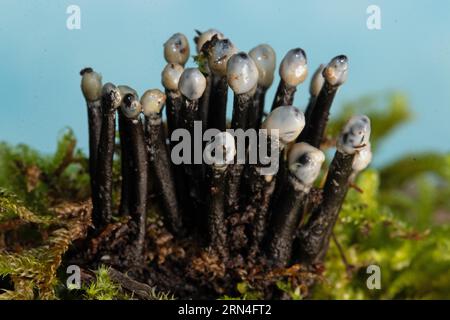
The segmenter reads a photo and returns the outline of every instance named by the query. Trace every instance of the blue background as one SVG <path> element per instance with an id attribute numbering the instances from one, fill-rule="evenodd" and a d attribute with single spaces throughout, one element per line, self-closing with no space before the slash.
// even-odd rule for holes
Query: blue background
<path id="1" fill-rule="evenodd" d="M 429 150 L 449 151 L 450 125 L 450 1 L 326 1 L 264 1 L 260 0 L 222 1 L 136 1 L 81 1 L 0 0 L 0 109 L 0 139 L 12 143 L 26 143 L 45 152 L 51 152 L 55 149 L 57 134 L 66 126 L 73 128 L 84 151 L 87 145 L 87 125 L 85 105 L 79 87 L 80 77 L 78 73 L 82 67 L 91 66 L 102 73 L 104 80 L 132 86 L 141 93 L 146 89 L 160 87 L 160 73 L 165 64 L 162 53 L 162 44 L 171 34 L 181 31 L 192 40 L 195 29 L 204 30 L 211 27 L 219 29 L 241 49 L 247 51 L 259 43 L 269 43 L 277 51 L 278 62 L 291 47 L 303 47 L 307 53 L 310 69 L 342 52 L 349 56 L 351 68 L 348 81 L 338 94 L 335 107 L 366 94 L 377 94 L 392 90 L 399 90 L 406 93 L 415 115 L 414 120 L 399 130 L 378 150 L 375 162 L 379 164 L 396 157 L 405 152 Z M 373 3 L 381 8 L 382 30 L 371 31 L 366 28 L 366 8 Z M 81 30 L 67 30 L 66 25 L 66 9 L 71 3 L 81 7 Z M 305 86 L 296 97 L 295 104 L 303 109 L 308 97 Z M 273 87 L 267 100 L 272 101 Z M 196 49 L 191 41 L 191 54 Z"/>

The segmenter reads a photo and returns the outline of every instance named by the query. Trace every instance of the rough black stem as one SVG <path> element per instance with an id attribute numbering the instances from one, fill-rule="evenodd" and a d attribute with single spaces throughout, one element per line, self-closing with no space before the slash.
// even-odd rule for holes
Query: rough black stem
<path id="1" fill-rule="evenodd" d="M 130 249 L 133 262 L 138 263 L 138 261 L 142 262 L 145 242 L 147 199 L 148 177 L 148 164 L 145 140 L 144 132 L 142 122 L 138 119 L 125 119 L 129 122 L 130 128 L 130 150 L 133 161 L 132 180 L 133 187 L 132 208 L 130 214 L 131 218 L 130 225 L 132 232 L 132 246 Z"/>
<path id="2" fill-rule="evenodd" d="M 328 120 L 331 106 L 336 93 L 339 86 L 332 86 L 326 80 L 317 98 L 310 114 L 307 121 L 304 129 L 298 139 L 298 141 L 306 142 L 315 147 L 319 148 L 324 136 L 326 127 Z"/>
<path id="3" fill-rule="evenodd" d="M 208 168 L 209 183 L 208 198 L 209 215 L 208 216 L 208 229 L 210 245 L 213 250 L 221 256 L 223 260 L 227 260 L 228 256 L 227 241 L 227 230 L 225 222 L 225 184 L 226 168 L 216 168 L 212 166 Z"/>
<path id="4" fill-rule="evenodd" d="M 277 88 L 271 111 L 281 106 L 284 106 L 293 105 L 294 100 L 294 96 L 297 89 L 294 85 L 294 87 L 288 85 L 282 80 L 280 80 L 280 82 Z"/>
<path id="5" fill-rule="evenodd" d="M 267 88 L 262 86 L 258 85 L 255 92 L 253 99 L 253 107 L 249 109 L 248 119 L 248 123 L 247 127 L 249 128 L 253 128 L 257 130 L 259 129 L 262 122 L 262 120 L 264 113 L 265 98 L 267 90 Z"/>
<path id="6" fill-rule="evenodd" d="M 131 180 L 133 163 L 132 162 L 130 146 L 129 132 L 130 130 L 129 123 L 124 115 L 120 109 L 118 112 L 119 124 L 120 145 L 121 151 L 121 197 L 119 209 L 119 214 L 123 216 L 127 216 L 130 214 L 131 204 L 131 198 L 133 193 Z"/>
<path id="7" fill-rule="evenodd" d="M 299 233 L 300 253 L 300 263 L 312 264 L 320 262 L 324 257 L 326 253 L 333 228 L 349 187 L 349 178 L 352 172 L 352 166 L 354 155 L 345 154 L 337 150 L 331 163 L 323 191 L 323 199 L 321 203 L 312 213 L 306 224 L 302 228 Z"/>
<path id="8" fill-rule="evenodd" d="M 169 90 L 165 90 L 166 96 L 167 97 L 166 102 L 166 113 L 167 121 L 168 135 L 169 140 L 174 130 L 182 127 L 181 112 L 183 104 L 183 100 L 181 94 L 177 92 Z M 171 146 L 172 148 L 172 141 Z"/>
<path id="9" fill-rule="evenodd" d="M 174 174 L 172 170 L 171 162 L 165 142 L 165 138 L 164 129 L 162 125 L 161 114 L 156 114 L 145 118 L 145 128 L 147 148 L 150 171 L 155 178 L 158 185 L 158 188 L 161 192 L 161 203 L 165 219 L 166 225 L 170 231 L 177 235 L 182 235 L 184 230 L 183 227 L 182 214 L 179 205 L 176 191 Z"/>
<path id="10" fill-rule="evenodd" d="M 212 76 L 212 85 L 210 97 L 209 102 L 209 106 L 208 123 L 207 128 L 215 128 L 221 131 L 226 131 L 226 115 L 227 105 L 228 85 L 226 76 L 222 77 L 218 76 Z"/>
<path id="11" fill-rule="evenodd" d="M 279 200 L 279 205 L 276 212 L 273 213 L 271 221 L 271 225 L 269 233 L 268 256 L 275 266 L 284 267 L 288 265 L 290 261 L 292 252 L 292 247 L 296 231 L 301 219 L 301 212 L 299 209 L 306 198 L 307 193 L 304 188 L 303 184 L 292 174 L 288 173 L 284 189 Z"/>
<path id="12" fill-rule="evenodd" d="M 110 222 L 112 215 L 112 185 L 113 179 L 112 175 L 113 159 L 115 144 L 115 127 L 116 111 L 109 93 L 105 93 L 102 97 L 102 123 L 98 153 L 98 157 L 97 161 L 98 165 L 97 175 L 98 187 L 98 193 L 93 196 L 97 199 L 94 203 L 98 204 L 98 210 L 93 211 L 93 223 L 96 230 L 99 230 Z"/>

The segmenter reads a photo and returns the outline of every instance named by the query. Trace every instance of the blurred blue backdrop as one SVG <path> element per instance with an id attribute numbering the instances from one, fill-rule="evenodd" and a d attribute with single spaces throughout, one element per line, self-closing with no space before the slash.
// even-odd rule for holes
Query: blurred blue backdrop
<path id="1" fill-rule="evenodd" d="M 450 1 L 389 1 L 373 0 L 333 1 L 329 0 L 293 1 L 234 0 L 216 1 L 135 0 L 131 1 L 93 0 L 50 1 L 34 0 L 0 0 L 0 92 L 1 98 L 0 139 L 12 143 L 23 142 L 45 152 L 54 151 L 58 131 L 67 126 L 73 128 L 84 151 L 87 145 L 87 125 L 85 105 L 79 87 L 80 77 L 78 73 L 82 67 L 91 66 L 102 73 L 104 80 L 134 86 L 140 93 L 149 88 L 160 87 L 160 73 L 165 64 L 162 53 L 162 44 L 173 32 L 183 32 L 192 40 L 195 29 L 203 30 L 212 27 L 219 29 L 241 49 L 247 51 L 259 43 L 268 43 L 274 47 L 279 61 L 290 48 L 301 46 L 307 52 L 310 69 L 343 52 L 349 56 L 351 68 L 348 81 L 340 91 L 335 102 L 335 107 L 366 94 L 377 94 L 392 90 L 399 90 L 407 94 L 415 115 L 413 121 L 396 132 L 378 151 L 375 162 L 379 164 L 396 157 L 405 152 L 428 150 L 450 151 L 450 123 Z M 367 8 L 371 3 L 381 7 L 382 30 L 368 30 L 366 26 Z M 66 26 L 68 5 L 78 5 L 81 9 L 81 30 L 68 30 Z M 304 108 L 308 97 L 306 88 L 301 88 L 296 96 L 295 105 Z M 272 101 L 273 87 L 267 100 Z"/>

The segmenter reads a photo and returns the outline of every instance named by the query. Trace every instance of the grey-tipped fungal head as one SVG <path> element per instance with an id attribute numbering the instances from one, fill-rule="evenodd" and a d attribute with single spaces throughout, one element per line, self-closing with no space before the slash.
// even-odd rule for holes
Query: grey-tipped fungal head
<path id="1" fill-rule="evenodd" d="M 166 95 L 161 91 L 157 89 L 150 89 L 152 90 L 147 90 L 142 96 L 140 100 L 141 106 L 142 106 L 142 110 L 145 116 L 149 116 L 157 114 L 160 114 L 165 104 L 166 99 Z"/>
<path id="2" fill-rule="evenodd" d="M 350 118 L 344 127 L 338 139 L 337 144 L 337 151 L 348 154 L 353 154 L 358 151 L 367 146 L 369 142 L 371 131 L 371 127 L 370 120 L 367 116 L 363 115 L 357 115 Z"/>
<path id="3" fill-rule="evenodd" d="M 210 45 L 208 49 L 208 64 L 211 71 L 220 76 L 226 76 L 227 68 L 227 62 L 232 56 L 238 52 L 237 48 L 234 45 L 229 39 L 220 39 L 216 36 L 214 36 L 211 41 Z"/>
<path id="4" fill-rule="evenodd" d="M 137 94 L 127 90 L 122 99 L 121 105 L 120 105 L 122 113 L 128 118 L 132 119 L 136 119 L 139 115 L 141 113 L 142 109 L 141 103 L 139 101 Z M 134 90 L 130 88 L 130 89 L 134 91 Z"/>
<path id="5" fill-rule="evenodd" d="M 280 76 L 284 82 L 291 87 L 295 87 L 302 83 L 306 78 L 308 74 L 308 70 L 306 54 L 302 48 L 296 48 L 292 49 L 286 54 L 281 62 L 279 72 Z"/>
<path id="6" fill-rule="evenodd" d="M 224 169 L 229 164 L 233 163 L 236 152 L 235 142 L 233 135 L 228 132 L 220 132 L 205 146 L 204 153 L 204 159 L 206 163 L 213 166 L 218 169 L 222 168 Z"/>
<path id="7" fill-rule="evenodd" d="M 168 63 L 163 70 L 161 75 L 162 79 L 162 85 L 163 85 L 165 89 L 172 91 L 178 91 L 178 86 L 180 77 L 184 70 L 184 68 L 182 65 L 173 63 Z"/>
<path id="8" fill-rule="evenodd" d="M 330 85 L 335 86 L 339 86 L 343 84 L 347 80 L 348 70 L 348 58 L 344 55 L 339 55 L 332 59 L 328 64 L 323 71 L 323 75 L 325 79 Z"/>
<path id="9" fill-rule="evenodd" d="M 117 109 L 120 105 L 123 96 L 122 95 L 120 89 L 113 84 L 111 83 L 107 83 L 103 86 L 101 95 L 102 95 L 108 104 L 110 106 L 114 109 Z"/>
<path id="10" fill-rule="evenodd" d="M 81 88 L 86 101 L 91 102 L 96 101 L 100 99 L 102 94 L 102 76 L 91 68 L 86 68 L 80 71 L 80 75 L 82 76 L 81 84 Z"/>
<path id="11" fill-rule="evenodd" d="M 206 87 L 206 79 L 202 73 L 200 72 L 198 68 L 186 68 L 180 77 L 178 87 L 183 96 L 190 100 L 196 100 L 200 98 L 203 94 Z"/>
<path id="12" fill-rule="evenodd" d="M 168 63 L 175 63 L 183 65 L 185 64 L 189 57 L 190 53 L 189 43 L 187 39 L 184 34 L 180 33 L 174 33 L 164 44 L 164 57 Z"/>
<path id="13" fill-rule="evenodd" d="M 264 121 L 261 127 L 263 129 L 267 129 L 269 134 L 274 134 L 272 130 L 278 130 L 278 134 L 281 145 L 286 145 L 292 142 L 299 136 L 305 125 L 305 118 L 303 113 L 298 108 L 291 106 L 282 106 L 273 110 L 267 117 Z"/>
<path id="14" fill-rule="evenodd" d="M 366 144 L 366 146 L 357 151 L 354 158 L 352 166 L 353 171 L 357 173 L 362 171 L 362 170 L 366 169 L 372 160 L 372 155 L 371 146 L 370 142 Z"/>
<path id="15" fill-rule="evenodd" d="M 257 84 L 258 78 L 258 70 L 256 65 L 252 58 L 243 52 L 241 52 L 234 55 L 228 60 L 227 67 L 227 80 L 229 85 L 235 94 L 243 94 L 248 93 L 255 89 Z"/>
<path id="16" fill-rule="evenodd" d="M 266 44 L 261 44 L 250 50 L 249 55 L 254 61 L 257 67 L 259 76 L 258 79 L 258 85 L 266 88 L 270 87 L 273 82 L 274 78 L 274 74 L 276 66 L 276 53 L 270 45 Z"/>
<path id="17" fill-rule="evenodd" d="M 314 97 L 318 96 L 323 86 L 325 80 L 323 76 L 323 71 L 325 67 L 322 63 L 316 70 L 313 75 L 311 80 L 310 87 L 310 95 Z"/>
<path id="18" fill-rule="evenodd" d="M 200 33 L 196 39 L 196 45 L 197 53 L 200 53 L 202 48 L 204 44 L 212 39 L 214 35 L 217 35 L 217 38 L 220 39 L 224 39 L 224 35 L 219 31 L 215 29 L 210 29 L 206 31 L 201 33 Z"/>
<path id="19" fill-rule="evenodd" d="M 320 172 L 321 166 L 325 159 L 325 155 L 321 150 L 314 147 L 306 143 L 303 142 L 294 144 L 289 153 L 288 158 L 289 171 L 307 188 L 311 187 L 316 179 Z"/>

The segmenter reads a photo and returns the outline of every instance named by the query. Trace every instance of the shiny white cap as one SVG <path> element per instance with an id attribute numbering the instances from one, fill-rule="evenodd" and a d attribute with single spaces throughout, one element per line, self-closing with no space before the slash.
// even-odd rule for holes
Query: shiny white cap
<path id="1" fill-rule="evenodd" d="M 258 70 L 254 61 L 245 52 L 241 52 L 234 55 L 228 60 L 227 67 L 227 80 L 229 85 L 235 94 L 244 94 L 249 92 L 256 88 L 257 83 L 258 79 Z"/>
<path id="2" fill-rule="evenodd" d="M 227 68 L 227 62 L 232 56 L 238 52 L 237 48 L 234 45 L 229 39 L 219 39 L 215 36 L 212 41 L 211 45 L 208 51 L 208 64 L 211 71 L 220 76 L 226 76 Z"/>
<path id="3" fill-rule="evenodd" d="M 304 186 L 308 187 L 312 186 L 320 172 L 321 167 L 325 159 L 325 155 L 321 150 L 314 147 L 306 143 L 302 142 L 293 145 L 289 152 L 288 159 L 289 170 Z"/>
<path id="4" fill-rule="evenodd" d="M 200 72 L 198 68 L 186 68 L 180 77 L 178 87 L 183 96 L 190 100 L 196 100 L 200 98 L 203 94 L 206 87 L 206 79 L 202 73 Z"/>
<path id="5" fill-rule="evenodd" d="M 261 127 L 263 129 L 267 129 L 269 134 L 273 134 L 271 130 L 278 130 L 278 135 L 281 143 L 285 145 L 295 141 L 298 136 L 299 136 L 305 125 L 305 118 L 303 113 L 297 108 L 293 106 L 280 106 L 272 111 L 267 117 L 264 121 Z"/>
<path id="6" fill-rule="evenodd" d="M 224 39 L 224 35 L 219 31 L 215 29 L 210 29 L 204 32 L 203 32 L 197 37 L 196 44 L 197 53 L 201 53 L 200 52 L 203 46 L 207 41 L 211 40 L 214 35 L 217 35 L 218 39 Z"/>
<path id="7" fill-rule="evenodd" d="M 339 55 L 331 60 L 324 70 L 323 75 L 326 81 L 333 86 L 339 86 L 343 84 L 347 80 L 348 70 L 348 58 L 344 55 Z"/>
<path id="8" fill-rule="evenodd" d="M 80 71 L 80 75 L 82 76 L 81 83 L 81 88 L 86 101 L 91 102 L 96 101 L 100 99 L 102 94 L 102 76 L 91 68 L 86 68 Z"/>
<path id="9" fill-rule="evenodd" d="M 270 87 L 273 82 L 274 78 L 274 74 L 276 66 L 276 53 L 270 45 L 266 44 L 261 44 L 250 50 L 249 55 L 254 61 L 257 67 L 259 76 L 258 79 L 258 85 L 266 88 Z"/>
<path id="10" fill-rule="evenodd" d="M 281 62 L 279 72 L 280 76 L 285 83 L 291 87 L 295 87 L 302 83 L 306 78 L 308 74 L 308 70 L 307 61 L 306 55 L 303 49 L 300 48 L 290 49 Z"/>
<path id="11" fill-rule="evenodd" d="M 205 146 L 204 155 L 205 164 L 212 165 L 217 168 L 225 168 L 229 164 L 233 163 L 236 152 L 235 142 L 233 135 L 228 132 L 220 132 Z"/>
<path id="12" fill-rule="evenodd" d="M 180 77 L 184 70 L 183 66 L 179 64 L 170 63 L 168 64 L 167 64 L 163 70 L 161 75 L 162 79 L 162 85 L 163 85 L 165 89 L 172 91 L 178 91 L 178 86 Z"/>
<path id="13" fill-rule="evenodd" d="M 337 144 L 337 151 L 347 154 L 353 154 L 359 150 L 367 146 L 369 142 L 371 131 L 371 127 L 370 120 L 367 116 L 363 115 L 357 115 L 350 118 L 344 127 L 338 139 Z"/>
<path id="14" fill-rule="evenodd" d="M 152 90 L 147 90 L 142 96 L 140 100 L 140 102 L 142 106 L 142 110 L 145 116 L 149 116 L 160 113 L 165 104 L 166 99 L 166 95 L 161 91 L 157 89 L 150 89 Z"/>
<path id="15" fill-rule="evenodd" d="M 367 168 L 370 163 L 372 160 L 372 154 L 370 141 L 367 145 L 356 152 L 355 156 L 353 161 L 352 168 L 354 172 L 359 172 Z"/>
<path id="16" fill-rule="evenodd" d="M 185 35 L 181 33 L 175 33 L 165 42 L 164 47 L 164 57 L 168 63 L 175 63 L 183 65 L 185 64 L 189 57 L 190 53 L 189 43 Z"/>

